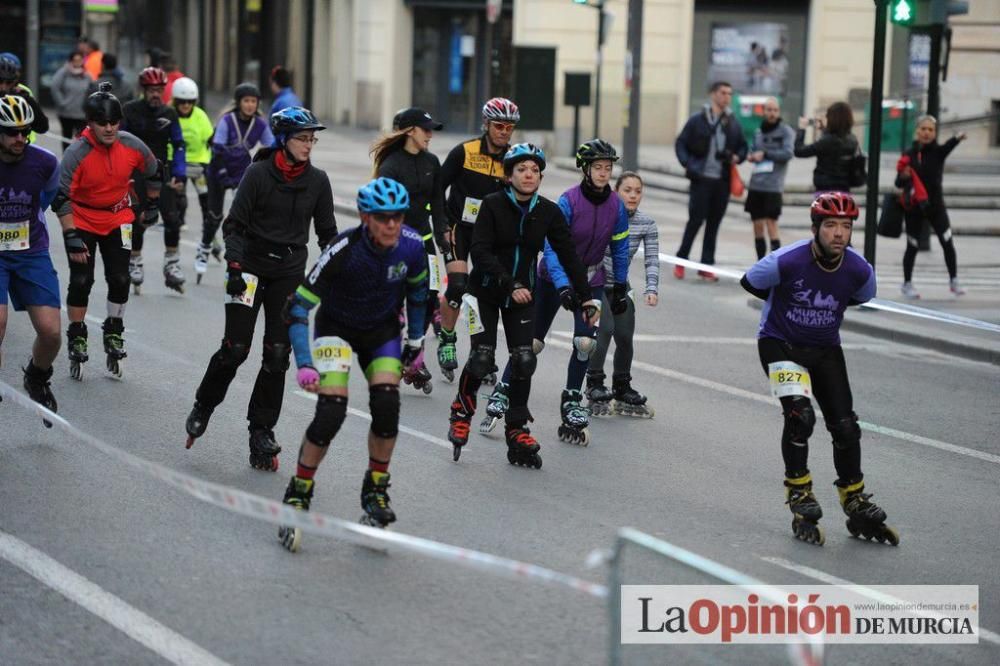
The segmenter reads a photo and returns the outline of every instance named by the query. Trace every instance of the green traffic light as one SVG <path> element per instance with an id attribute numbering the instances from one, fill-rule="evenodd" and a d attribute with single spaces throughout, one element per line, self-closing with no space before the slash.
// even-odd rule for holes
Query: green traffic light
<path id="1" fill-rule="evenodd" d="M 914 9 L 911 0 L 894 0 L 891 9 L 890 20 L 894 23 L 901 25 L 909 25 L 913 23 L 914 19 Z"/>

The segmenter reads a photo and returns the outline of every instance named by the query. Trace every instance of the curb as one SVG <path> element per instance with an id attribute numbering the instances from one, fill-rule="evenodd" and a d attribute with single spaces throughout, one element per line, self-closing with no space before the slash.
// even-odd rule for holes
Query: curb
<path id="1" fill-rule="evenodd" d="M 843 329 L 903 344 L 919 347 L 953 355 L 964 359 L 996 365 L 1000 365 L 1000 349 L 993 349 L 949 340 L 929 335 L 905 331 L 895 330 L 869 322 L 859 321 L 854 317 L 845 317 L 842 324 Z M 747 299 L 747 304 L 751 309 L 762 310 L 763 301 L 752 297 Z"/>

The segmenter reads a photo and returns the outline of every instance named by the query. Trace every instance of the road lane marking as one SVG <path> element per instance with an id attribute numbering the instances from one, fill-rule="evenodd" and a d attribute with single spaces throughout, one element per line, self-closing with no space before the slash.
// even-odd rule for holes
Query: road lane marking
<path id="1" fill-rule="evenodd" d="M 908 602 L 888 594 L 838 577 L 815 568 L 793 562 L 780 557 L 757 555 L 762 560 L 785 569 L 830 585 L 849 586 L 873 600 L 889 604 L 899 604 L 906 605 Z M 989 642 L 1000 645 L 1000 634 L 995 633 L 980 626 L 979 631 L 980 638 Z M 927 616 L 934 617 L 939 615 L 935 613 L 926 613 Z"/>
<path id="2" fill-rule="evenodd" d="M 189 665 L 226 666 L 228 662 L 223 661 L 181 635 L 115 596 L 81 575 L 66 567 L 39 550 L 9 534 L 0 531 L 0 556 L 48 587 L 54 590 L 120 631 L 171 663 Z"/>

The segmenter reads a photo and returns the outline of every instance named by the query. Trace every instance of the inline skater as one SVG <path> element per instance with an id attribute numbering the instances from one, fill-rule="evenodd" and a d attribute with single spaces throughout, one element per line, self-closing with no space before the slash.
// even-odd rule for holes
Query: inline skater
<path id="1" fill-rule="evenodd" d="M 446 248 L 448 242 L 443 232 L 446 228 L 445 205 L 438 158 L 428 150 L 433 132 L 443 130 L 443 125 L 435 120 L 424 110 L 411 107 L 398 112 L 393 121 L 393 130 L 374 144 L 371 151 L 375 168 L 375 176 L 389 178 L 403 185 L 409 196 L 410 205 L 403 222 L 422 237 L 428 257 L 429 281 L 428 311 L 425 316 L 425 326 L 432 322 L 439 302 L 440 276 L 433 229 L 439 229 L 438 244 Z M 403 381 L 429 394 L 432 388 L 431 376 L 422 357 L 403 376 Z M 431 218 L 436 221 L 432 228 Z"/>
<path id="2" fill-rule="evenodd" d="M 186 176 L 194 187 L 197 196 L 202 218 L 202 229 L 206 226 L 209 212 L 207 176 L 206 171 L 211 158 L 210 144 L 214 130 L 210 119 L 205 111 L 197 105 L 199 90 L 196 82 L 187 77 L 181 77 L 174 82 L 172 90 L 172 103 L 177 113 L 183 136 L 185 146 Z M 188 202 L 185 186 L 180 192 L 177 198 L 178 223 L 181 228 L 185 225 Z M 196 283 L 201 282 L 204 271 L 199 271 L 196 258 Z"/>
<path id="3" fill-rule="evenodd" d="M 11 53 L 2 53 L 0 57 L 0 95 L 14 95 L 22 97 L 27 101 L 32 110 L 34 119 L 32 125 L 32 132 L 41 134 L 48 132 L 50 124 L 39 103 L 28 86 L 20 82 L 21 70 L 21 64 L 19 59 Z M 34 141 L 34 134 L 29 137 L 29 141 Z"/>
<path id="4" fill-rule="evenodd" d="M 454 460 L 458 460 L 469 436 L 469 425 L 476 409 L 478 392 L 484 377 L 494 368 L 498 323 L 502 319 L 510 358 L 504 394 L 507 399 L 505 437 L 508 447 L 508 462 L 540 469 L 539 445 L 526 425 L 532 418 L 528 406 L 531 379 L 540 347 L 536 317 L 547 312 L 535 300 L 547 298 L 544 284 L 536 280 L 536 261 L 543 247 L 565 267 L 562 299 L 590 326 L 595 325 L 600 315 L 600 301 L 593 298 L 584 267 L 574 250 L 571 234 L 558 205 L 537 194 L 546 164 L 544 152 L 529 142 L 511 146 L 504 159 L 504 169 L 508 183 L 504 190 L 486 197 L 479 212 L 470 250 L 474 265 L 470 280 L 469 315 L 472 350 L 461 376 L 456 397 L 451 407 L 449 438 L 454 447 Z"/>
<path id="5" fill-rule="evenodd" d="M 807 464 L 809 439 L 817 419 L 810 400 L 815 395 L 833 442 L 833 456 L 837 477 L 835 482 L 850 534 L 898 545 L 898 532 L 884 524 L 887 513 L 868 499 L 861 469 L 861 432 L 855 412 L 839 331 L 846 307 L 870 301 L 876 294 L 876 272 L 864 258 L 849 247 L 853 224 L 859 213 L 853 197 L 845 192 L 825 192 L 817 196 L 811 207 L 813 238 L 794 243 L 771 253 L 752 266 L 741 280 L 742 287 L 765 302 L 758 337 L 758 352 L 763 369 L 769 377 L 773 395 L 780 398 L 785 418 L 781 444 L 785 467 L 786 501 L 793 515 L 793 534 L 805 542 L 823 545 L 825 536 L 818 524 L 823 512 L 812 490 L 812 478 Z"/>
<path id="6" fill-rule="evenodd" d="M 651 419 L 655 411 L 646 405 L 647 398 L 631 387 L 631 369 L 633 357 L 633 339 L 635 328 L 636 305 L 630 288 L 628 293 L 627 308 L 623 313 L 603 317 L 598 330 L 597 345 L 589 360 L 587 375 L 587 388 L 588 408 L 593 415 L 617 414 Z M 654 307 L 658 304 L 659 272 L 658 229 L 653 218 L 639 210 L 643 192 L 643 181 L 635 171 L 625 171 L 617 179 L 615 189 L 624 204 L 629 216 L 629 262 L 633 259 L 641 243 L 644 253 L 645 284 L 644 297 L 646 305 Z M 614 365 L 611 391 L 605 385 L 604 363 L 612 338 L 615 342 Z M 605 256 L 604 265 L 606 277 L 604 306 L 609 308 L 606 295 L 615 286 L 612 280 L 613 266 L 610 250 Z"/>
<path id="7" fill-rule="evenodd" d="M 614 286 L 609 301 L 612 314 L 621 314 L 627 310 L 629 231 L 628 213 L 622 201 L 610 186 L 613 164 L 619 159 L 613 146 L 599 138 L 581 144 L 576 153 L 576 164 L 583 174 L 582 183 L 566 191 L 559 199 L 559 207 L 568 222 L 576 254 L 586 267 L 590 288 L 588 298 L 600 303 L 604 294 L 605 275 L 604 258 L 606 251 L 611 252 L 613 273 L 611 277 Z M 560 399 L 561 424 L 558 431 L 559 440 L 585 446 L 589 444 L 589 413 L 582 405 L 582 389 L 590 355 L 596 346 L 597 324 L 578 313 L 579 304 L 559 258 L 547 246 L 540 268 L 534 319 L 534 345 L 537 355 L 544 347 L 544 340 L 560 306 L 574 313 L 574 348 L 569 357 L 566 384 Z M 488 421 L 481 423 L 481 431 L 490 431 L 506 408 L 504 397 L 510 380 L 512 366 L 508 363 L 501 382 L 495 388 L 487 408 Z"/>
<path id="8" fill-rule="evenodd" d="M 427 257 L 421 236 L 403 225 L 404 214 L 412 206 L 405 188 L 395 180 L 379 177 L 360 189 L 356 200 L 362 224 L 341 234 L 328 246 L 306 278 L 288 300 L 284 315 L 295 354 L 298 384 L 305 390 L 319 394 L 314 419 L 307 429 L 300 448 L 296 473 L 290 480 L 283 502 L 307 511 L 314 491 L 314 475 L 347 414 L 349 375 L 354 355 L 368 380 L 371 426 L 368 436 L 369 465 L 363 479 L 360 502 L 365 513 L 362 523 L 381 528 L 397 520 L 387 492 L 390 485 L 389 467 L 398 430 L 400 408 L 399 385 L 402 372 L 420 357 L 423 344 L 428 278 Z M 292 552 L 299 550 L 302 536 L 299 528 L 280 527 L 278 538 Z M 408 325 L 406 345 L 401 345 L 397 310 L 405 300 Z M 311 346 L 309 338 L 309 310 L 318 305 Z"/>
<path id="9" fill-rule="evenodd" d="M 436 229 L 438 237 L 446 236 L 449 247 L 441 247 L 446 264 L 447 284 L 441 308 L 441 331 L 438 350 L 438 360 L 445 378 L 453 375 L 458 366 L 455 328 L 463 296 L 468 288 L 468 257 L 474 228 L 482 202 L 486 195 L 502 190 L 505 184 L 503 162 L 514 128 L 520 120 L 519 107 L 509 99 L 497 97 L 487 101 L 482 108 L 483 134 L 458 145 L 451 150 L 442 166 L 442 188 L 449 188 L 446 210 L 449 230 Z M 496 368 L 483 377 L 490 384 L 496 382 Z"/>
<path id="10" fill-rule="evenodd" d="M 27 310 L 36 334 L 31 356 L 23 370 L 24 376 L 23 385 L 30 397 L 52 411 L 57 411 L 57 404 L 50 387 L 52 364 L 60 349 L 60 302 L 58 278 L 50 257 L 48 232 L 44 212 L 57 194 L 59 183 L 58 157 L 47 150 L 29 144 L 28 139 L 34 119 L 34 112 L 25 98 L 13 95 L 0 96 L 0 347 L 4 339 L 8 317 L 8 292 L 15 311 Z"/>
<path id="11" fill-rule="evenodd" d="M 309 163 L 317 132 L 326 129 L 307 108 L 291 107 L 271 116 L 270 125 L 278 146 L 260 150 L 241 181 L 224 226 L 227 265 L 225 333 L 219 350 L 212 356 L 196 394 L 196 401 L 186 422 L 188 448 L 204 433 L 214 409 L 222 402 L 239 366 L 247 359 L 258 315 L 264 309 L 264 326 L 262 361 L 248 406 L 250 465 L 257 469 L 276 471 L 280 449 L 272 432 L 279 419 L 291 349 L 282 311 L 285 302 L 302 280 L 308 256 L 309 225 L 312 220 L 320 249 L 324 248 L 337 233 L 331 185 L 325 172 Z"/>
<path id="12" fill-rule="evenodd" d="M 147 67 L 140 72 L 138 79 L 143 97 L 124 104 L 122 128 L 136 136 L 148 146 L 160 163 L 160 170 L 152 177 L 160 192 L 160 197 L 155 206 L 151 200 L 142 200 L 142 173 L 135 179 L 142 212 L 142 221 L 134 230 L 129 269 L 130 278 L 137 295 L 144 280 L 142 253 L 145 229 L 155 224 L 159 216 L 163 217 L 165 249 L 163 271 L 165 286 L 182 294 L 185 280 L 179 261 L 180 221 L 177 206 L 177 197 L 184 189 L 186 181 L 186 154 L 182 129 L 175 109 L 165 104 L 163 98 L 168 75 L 159 67 Z"/>
<path id="13" fill-rule="evenodd" d="M 275 142 L 268 123 L 261 115 L 259 108 L 261 94 L 259 88 L 251 83 L 240 83 L 234 90 L 233 103 L 223 114 L 216 126 L 211 144 L 211 160 L 207 170 L 208 200 L 208 214 L 203 223 L 202 238 L 196 253 L 195 266 L 196 275 L 201 276 L 207 271 L 208 259 L 210 255 L 221 261 L 222 249 L 215 237 L 223 221 L 223 209 L 226 190 L 235 190 L 252 160 L 251 151 L 258 146 L 271 147 Z"/>
<path id="14" fill-rule="evenodd" d="M 158 182 L 152 179 L 158 168 L 156 158 L 147 146 L 134 135 L 119 129 L 123 116 L 121 103 L 110 92 L 111 84 L 102 82 L 99 91 L 89 96 L 85 104 L 87 127 L 64 154 L 60 167 L 59 191 L 52 205 L 60 221 L 69 261 L 70 273 L 66 302 L 69 322 L 67 341 L 71 377 L 82 381 L 82 364 L 88 360 L 87 329 L 85 321 L 94 275 L 97 248 L 101 252 L 107 284 L 107 317 L 102 324 L 107 371 L 119 379 L 123 376 L 123 359 L 127 356 L 124 346 L 124 313 L 130 286 L 128 268 L 136 217 L 132 195 L 132 174 L 137 171 L 145 177 L 147 202 L 156 207 L 159 195 Z"/>

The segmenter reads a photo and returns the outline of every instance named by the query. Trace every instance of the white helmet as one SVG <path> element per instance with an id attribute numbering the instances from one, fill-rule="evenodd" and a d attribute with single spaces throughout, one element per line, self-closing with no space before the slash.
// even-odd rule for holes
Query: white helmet
<path id="1" fill-rule="evenodd" d="M 21 129 L 30 128 L 34 120 L 34 113 L 32 108 L 24 97 L 17 95 L 5 95 L 0 98 L 0 127 L 15 129 Z"/>
<path id="2" fill-rule="evenodd" d="M 181 77 L 174 82 L 172 90 L 172 97 L 177 100 L 194 101 L 199 98 L 199 92 L 198 87 L 195 81 L 188 77 Z"/>

